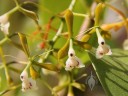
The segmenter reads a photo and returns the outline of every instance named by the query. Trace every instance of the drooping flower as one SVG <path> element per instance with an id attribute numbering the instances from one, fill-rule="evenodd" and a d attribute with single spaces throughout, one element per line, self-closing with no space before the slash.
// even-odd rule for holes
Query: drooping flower
<path id="1" fill-rule="evenodd" d="M 9 34 L 8 29 L 9 31 L 10 22 L 8 20 L 9 17 L 8 14 L 3 14 L 5 15 L 0 16 L 0 30 L 4 32 L 4 34 L 7 34 L 5 35 Z"/>
<path id="2" fill-rule="evenodd" d="M 73 46 L 72 41 L 71 39 L 70 41 L 70 45 L 68 53 L 68 58 L 66 62 L 65 70 L 69 71 L 73 69 L 74 68 L 80 68 L 85 67 L 84 63 L 83 65 L 80 59 L 75 55 L 75 52 L 72 46 Z"/>
<path id="3" fill-rule="evenodd" d="M 109 45 L 106 44 L 105 41 L 101 35 L 98 29 L 96 27 L 96 32 L 98 39 L 98 43 L 99 45 L 96 51 L 96 58 L 100 59 L 101 58 L 105 55 L 111 55 L 112 53 L 112 52 Z"/>
<path id="4" fill-rule="evenodd" d="M 34 79 L 30 78 L 28 78 L 28 74 L 27 71 L 23 71 L 20 76 L 20 78 L 22 82 L 22 91 L 24 92 L 28 90 L 37 90 L 38 88 L 36 84 L 36 81 Z"/>

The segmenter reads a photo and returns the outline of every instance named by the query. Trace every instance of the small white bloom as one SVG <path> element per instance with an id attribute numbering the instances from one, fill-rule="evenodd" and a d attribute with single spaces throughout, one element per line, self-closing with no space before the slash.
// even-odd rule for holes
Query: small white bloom
<path id="1" fill-rule="evenodd" d="M 124 50 L 128 50 L 128 39 L 126 39 L 123 44 L 123 48 Z"/>
<path id="2" fill-rule="evenodd" d="M 98 43 L 99 45 L 96 51 L 96 58 L 98 58 L 98 59 L 103 57 L 105 55 L 111 55 L 112 53 L 109 45 L 105 44 L 105 40 L 103 38 L 100 34 L 97 28 L 96 31 L 98 39 Z"/>
<path id="3" fill-rule="evenodd" d="M 2 30 L 5 34 L 9 34 L 8 30 L 10 25 L 10 24 L 8 20 L 8 16 L 9 15 L 5 14 L 1 16 L 0 17 L 0 26 L 1 32 Z"/>
<path id="4" fill-rule="evenodd" d="M 28 74 L 27 71 L 23 71 L 20 76 L 20 78 L 22 82 L 22 91 L 24 92 L 31 89 L 32 90 L 37 90 L 38 88 L 36 84 L 36 81 L 34 79 L 30 78 L 28 78 Z"/>
<path id="5" fill-rule="evenodd" d="M 74 68 L 80 68 L 85 67 L 84 63 L 83 65 L 80 59 L 76 56 L 75 57 L 75 52 L 73 48 L 71 47 L 72 45 L 71 43 L 70 46 L 68 53 L 68 57 L 69 57 L 66 62 L 66 65 L 65 70 L 69 71 L 73 69 Z M 69 42 L 72 43 L 72 41 Z"/>

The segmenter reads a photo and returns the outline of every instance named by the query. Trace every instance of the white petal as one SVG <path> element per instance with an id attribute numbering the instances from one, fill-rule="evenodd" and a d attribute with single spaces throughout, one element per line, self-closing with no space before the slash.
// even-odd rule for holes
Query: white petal
<path id="1" fill-rule="evenodd" d="M 28 79 L 28 75 L 27 71 L 23 71 L 20 76 L 21 81 L 27 81 Z"/>
<path id="2" fill-rule="evenodd" d="M 98 29 L 96 27 L 96 32 L 98 40 L 98 44 L 101 45 L 102 45 L 102 42 L 106 43 L 105 42 L 105 41 L 103 37 L 101 35 Z"/>
<path id="3" fill-rule="evenodd" d="M 68 52 L 68 56 L 70 57 L 74 57 L 75 56 L 75 52 L 73 48 L 70 48 Z"/>
<path id="4" fill-rule="evenodd" d="M 29 78 L 29 81 L 31 89 L 36 90 L 38 89 L 37 85 L 35 80 L 31 78 Z"/>
<path id="5" fill-rule="evenodd" d="M 85 67 L 85 66 L 77 56 L 75 56 L 75 57 L 77 61 L 78 62 L 80 63 L 75 67 L 80 68 Z"/>
<path id="6" fill-rule="evenodd" d="M 128 39 L 126 39 L 123 44 L 123 48 L 124 50 L 128 50 Z"/>
<path id="7" fill-rule="evenodd" d="M 0 17 L 0 23 L 4 25 L 5 24 L 8 22 L 8 15 L 6 14 L 2 15 Z"/>
<path id="8" fill-rule="evenodd" d="M 74 68 L 72 62 L 72 61 L 69 57 L 66 62 L 65 70 L 68 71 L 72 70 Z"/>
<path id="9" fill-rule="evenodd" d="M 9 30 L 8 32 L 10 24 L 8 21 L 4 26 L 1 27 L 1 31 L 5 32 L 3 33 L 7 35 L 8 33 L 9 35 Z"/>
<path id="10" fill-rule="evenodd" d="M 104 56 L 104 52 L 103 48 L 99 45 L 96 51 L 96 58 L 99 59 L 103 57 Z"/>
<path id="11" fill-rule="evenodd" d="M 22 82 L 22 91 L 25 92 L 30 89 L 30 87 L 29 82 Z"/>

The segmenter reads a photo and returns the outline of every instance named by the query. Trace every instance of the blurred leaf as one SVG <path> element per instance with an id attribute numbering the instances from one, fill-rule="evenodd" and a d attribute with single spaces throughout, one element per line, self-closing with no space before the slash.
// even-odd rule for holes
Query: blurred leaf
<path id="1" fill-rule="evenodd" d="M 68 39 L 65 44 L 58 52 L 58 59 L 60 59 L 66 56 L 68 52 L 69 47 L 69 43 L 70 39 Z"/>
<path id="2" fill-rule="evenodd" d="M 19 11 L 20 11 L 25 15 L 31 18 L 32 19 L 38 24 L 38 17 L 36 13 L 32 11 L 24 9 L 25 8 L 20 7 Z"/>
<path id="3" fill-rule="evenodd" d="M 59 71 L 58 67 L 53 64 L 49 63 L 42 63 L 44 64 L 33 61 L 33 65 L 34 64 L 41 67 L 52 71 L 59 72 Z"/>
<path id="4" fill-rule="evenodd" d="M 94 69 L 95 69 L 101 83 L 107 95 L 108 96 L 127 96 L 128 94 L 128 63 L 126 63 L 127 61 L 128 53 L 127 55 L 128 51 L 126 51 L 119 49 L 113 49 L 115 50 L 111 50 L 113 51 L 113 55 L 111 56 L 104 56 L 104 58 L 100 59 L 96 59 L 95 56 L 94 50 L 89 53 L 90 58 L 94 67 Z"/>
<path id="5" fill-rule="evenodd" d="M 21 43 L 22 46 L 25 53 L 29 58 L 30 55 L 28 45 L 26 36 L 22 33 L 18 33 Z"/>
<path id="6" fill-rule="evenodd" d="M 96 6 L 95 13 L 95 26 L 98 26 L 101 19 L 102 13 L 104 8 L 104 4 L 100 3 Z"/>
<path id="7" fill-rule="evenodd" d="M 19 49 L 23 51 L 22 45 L 15 42 L 11 40 L 10 39 L 10 43 Z"/>
<path id="8" fill-rule="evenodd" d="M 70 37 L 72 37 L 73 31 L 73 14 L 71 10 L 67 9 L 65 12 L 65 15 L 64 15 L 66 22 L 69 34 Z"/>
<path id="9" fill-rule="evenodd" d="M 82 91 L 85 91 L 85 86 L 86 85 L 82 84 L 76 82 L 74 82 L 73 81 L 72 86 Z"/>

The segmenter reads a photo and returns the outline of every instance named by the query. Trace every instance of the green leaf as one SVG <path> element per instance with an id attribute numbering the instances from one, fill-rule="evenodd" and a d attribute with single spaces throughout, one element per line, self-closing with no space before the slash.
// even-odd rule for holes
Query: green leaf
<path id="1" fill-rule="evenodd" d="M 42 63 L 44 64 L 40 63 L 39 63 L 35 61 L 33 61 L 33 65 L 34 64 L 37 66 L 47 69 L 51 71 L 59 72 L 59 68 L 53 64 L 49 63 Z"/>
<path id="2" fill-rule="evenodd" d="M 92 62 L 92 64 L 94 68 L 95 69 L 101 83 L 107 95 L 108 96 L 128 96 L 128 62 L 127 64 L 128 60 L 127 58 L 128 56 L 128 51 L 126 51 L 119 49 L 114 49 L 113 51 L 112 49 L 113 55 L 111 56 L 103 56 L 105 57 L 101 59 L 97 59 L 95 58 L 95 54 L 94 50 L 89 53 L 90 58 Z"/>
<path id="3" fill-rule="evenodd" d="M 31 18 L 32 19 L 38 24 L 38 17 L 36 13 L 32 11 L 24 9 L 25 8 L 20 7 L 19 11 L 20 11 L 25 15 Z"/>
<path id="4" fill-rule="evenodd" d="M 25 53 L 29 58 L 30 55 L 28 45 L 26 36 L 24 36 L 26 35 L 22 33 L 18 33 L 21 43 L 22 46 Z"/>

